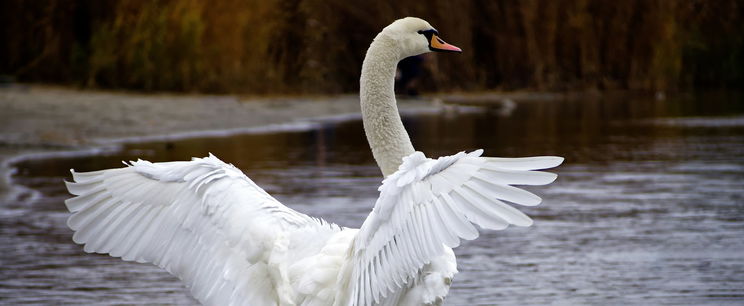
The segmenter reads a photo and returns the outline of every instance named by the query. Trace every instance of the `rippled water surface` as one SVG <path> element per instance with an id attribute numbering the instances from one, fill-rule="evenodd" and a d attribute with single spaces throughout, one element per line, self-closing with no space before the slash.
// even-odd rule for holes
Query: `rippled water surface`
<path id="1" fill-rule="evenodd" d="M 490 156 L 561 155 L 567 159 L 556 171 L 560 178 L 548 187 L 529 188 L 546 199 L 541 206 L 524 208 L 535 220 L 534 227 L 482 232 L 481 237 L 456 249 L 460 273 L 456 276 L 447 305 L 638 304 L 744 304 L 744 101 L 737 97 L 719 96 L 665 100 L 597 100 L 518 103 L 515 109 L 476 110 L 404 117 L 416 148 L 431 156 L 481 148 Z M 129 263 L 101 255 L 86 254 L 71 241 L 72 232 L 66 228 L 63 201 L 67 196 L 61 181 L 68 176 L 68 169 L 91 170 L 121 166 L 120 161 L 141 158 L 154 161 L 181 160 L 212 153 L 242 169 L 261 186 L 291 208 L 346 226 L 359 227 L 373 205 L 381 178 L 366 145 L 360 122 L 328 123 L 314 130 L 126 145 L 122 151 L 105 155 L 21 162 L 15 181 L 42 192 L 39 200 L 4 204 L 0 209 L 0 304 L 36 303 L 51 304 L 99 304 L 103 303 L 148 304 L 196 304 L 176 278 L 150 265 Z"/>

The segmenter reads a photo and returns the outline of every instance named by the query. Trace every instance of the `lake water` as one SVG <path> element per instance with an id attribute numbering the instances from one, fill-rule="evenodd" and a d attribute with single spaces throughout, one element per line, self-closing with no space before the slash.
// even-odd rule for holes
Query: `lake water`
<path id="1" fill-rule="evenodd" d="M 535 219 L 534 227 L 482 232 L 481 237 L 457 248 L 459 270 L 446 303 L 452 305 L 630 304 L 635 305 L 682 304 L 697 305 L 744 304 L 744 100 L 737 96 L 709 95 L 664 100 L 628 99 L 532 102 L 518 103 L 514 109 L 471 109 L 467 111 L 409 116 L 403 118 L 416 148 L 433 157 L 482 147 L 489 156 L 561 155 L 567 158 L 564 165 L 554 170 L 560 178 L 552 185 L 529 189 L 545 198 L 542 205 L 522 209 Z M 72 232 L 66 227 L 65 192 L 62 182 L 71 167 L 83 171 L 122 166 L 120 161 L 141 158 L 156 161 L 181 160 L 212 153 L 242 169 L 261 186 L 291 208 L 344 226 L 359 227 L 374 203 L 381 178 L 367 147 L 360 121 L 327 123 L 313 130 L 125 145 L 121 151 L 98 156 L 33 160 L 20 163 L 14 181 L 41 192 L 37 200 L 12 203 L 0 207 L 0 304 L 38 303 L 43 304 L 196 304 L 176 278 L 150 265 L 123 262 L 106 256 L 87 254 L 71 241 Z"/>

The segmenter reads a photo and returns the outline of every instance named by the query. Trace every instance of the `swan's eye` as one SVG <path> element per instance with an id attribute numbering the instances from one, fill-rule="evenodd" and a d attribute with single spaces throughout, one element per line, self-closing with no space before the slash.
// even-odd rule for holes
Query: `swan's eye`
<path id="1" fill-rule="evenodd" d="M 418 33 L 423 35 L 426 37 L 427 41 L 431 41 L 432 37 L 432 35 L 438 35 L 438 31 L 434 29 L 431 29 L 427 30 L 419 30 Z"/>
<path id="2" fill-rule="evenodd" d="M 424 35 L 430 38 L 431 34 L 437 34 L 438 36 L 438 31 L 434 29 L 430 29 L 426 30 L 419 30 L 417 33 Z"/>

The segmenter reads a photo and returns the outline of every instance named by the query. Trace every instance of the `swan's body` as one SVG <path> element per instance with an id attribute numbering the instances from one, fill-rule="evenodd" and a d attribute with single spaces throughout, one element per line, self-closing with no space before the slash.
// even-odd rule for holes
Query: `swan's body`
<path id="1" fill-rule="evenodd" d="M 75 232 L 74 241 L 85 245 L 85 252 L 105 253 L 127 260 L 152 263 L 179 277 L 201 303 L 217 305 L 416 305 L 441 303 L 448 292 L 451 279 L 457 271 L 453 249 L 464 239 L 474 239 L 479 235 L 473 224 L 490 229 L 504 229 L 510 224 L 529 226 L 533 221 L 501 200 L 524 205 L 538 205 L 540 198 L 510 184 L 542 185 L 552 182 L 556 175 L 532 170 L 555 167 L 563 161 L 561 157 L 501 158 L 480 157 L 481 151 L 430 159 L 415 151 L 399 117 L 393 92 L 395 66 L 402 58 L 434 50 L 460 51 L 436 38 L 437 32 L 425 21 L 415 18 L 403 18 L 385 28 L 371 44 L 363 65 L 360 92 L 365 131 L 376 160 L 386 178 L 380 188 L 381 193 L 374 208 L 360 229 L 343 228 L 297 212 L 281 204 L 255 184 L 238 169 L 211 156 L 186 162 L 151 163 L 139 160 L 124 168 L 73 174 L 75 182 L 67 184 L 69 191 L 77 196 L 65 202 L 72 214 L 67 223 Z"/>

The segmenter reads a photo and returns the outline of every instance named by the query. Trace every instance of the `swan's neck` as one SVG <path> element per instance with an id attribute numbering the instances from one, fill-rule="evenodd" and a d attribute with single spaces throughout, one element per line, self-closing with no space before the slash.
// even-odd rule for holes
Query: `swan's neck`
<path id="1" fill-rule="evenodd" d="M 413 146 L 400 118 L 395 99 L 394 86 L 396 67 L 400 59 L 400 52 L 396 43 L 389 37 L 379 34 L 372 43 L 366 54 L 363 64 L 360 82 L 360 89 L 361 109 L 365 133 L 374 157 L 384 176 L 394 173 L 402 162 L 402 158 L 414 152 Z"/>

